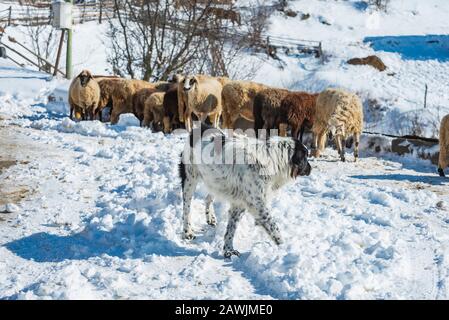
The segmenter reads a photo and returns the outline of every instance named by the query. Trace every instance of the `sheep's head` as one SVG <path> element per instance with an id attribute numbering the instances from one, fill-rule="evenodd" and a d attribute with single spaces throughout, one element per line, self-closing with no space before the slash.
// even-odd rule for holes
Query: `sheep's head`
<path id="1" fill-rule="evenodd" d="M 168 81 L 171 83 L 178 83 L 178 84 L 183 82 L 184 78 L 181 74 L 173 74 L 173 75 Z"/>
<path id="2" fill-rule="evenodd" d="M 183 81 L 183 88 L 185 92 L 192 90 L 198 83 L 198 79 L 194 76 L 186 76 Z"/>
<path id="3" fill-rule="evenodd" d="M 79 79 L 82 87 L 86 87 L 88 83 L 93 77 L 90 71 L 86 70 L 83 70 L 78 76 Z"/>

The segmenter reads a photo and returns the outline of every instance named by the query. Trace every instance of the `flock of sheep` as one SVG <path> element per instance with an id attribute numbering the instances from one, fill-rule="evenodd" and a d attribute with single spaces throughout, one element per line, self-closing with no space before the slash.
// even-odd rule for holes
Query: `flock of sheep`
<path id="1" fill-rule="evenodd" d="M 102 120 L 103 109 L 110 107 L 110 122 L 115 125 L 122 113 L 132 113 L 140 120 L 141 126 L 150 127 L 155 131 L 169 133 L 178 128 L 183 128 L 192 131 L 192 117 L 204 122 L 208 119 L 213 126 L 236 130 L 237 119 L 242 118 L 253 122 L 256 136 L 262 128 L 268 131 L 276 128 L 281 136 L 286 136 L 289 127 L 293 137 L 302 139 L 305 128 L 310 129 L 314 136 L 314 155 L 318 156 L 325 146 L 328 132 L 332 133 L 342 161 L 345 161 L 345 140 L 352 135 L 355 143 L 354 156 L 357 161 L 359 143 L 363 125 L 363 110 L 361 101 L 355 94 L 339 89 L 327 89 L 318 94 L 313 93 L 290 91 L 285 89 L 275 88 L 249 81 L 235 81 L 225 77 L 215 77 L 204 75 L 174 75 L 171 81 L 150 83 L 146 81 L 111 77 L 94 76 L 87 70 L 83 70 L 71 83 L 69 91 L 70 117 L 79 120 Z"/>

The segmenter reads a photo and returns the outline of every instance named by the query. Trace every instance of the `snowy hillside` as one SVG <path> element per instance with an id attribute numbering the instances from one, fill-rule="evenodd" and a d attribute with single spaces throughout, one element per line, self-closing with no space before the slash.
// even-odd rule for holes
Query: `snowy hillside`
<path id="1" fill-rule="evenodd" d="M 248 213 L 243 217 L 236 232 L 234 247 L 243 254 L 239 259 L 223 260 L 223 241 L 227 220 L 227 204 L 216 202 L 214 207 L 218 222 L 215 228 L 207 226 L 204 211 L 205 190 L 200 188 L 195 195 L 192 213 L 197 238 L 191 242 L 182 239 L 182 206 L 178 173 L 179 155 L 186 141 L 186 134 L 166 135 L 138 127 L 137 118 L 126 114 L 116 126 L 96 121 L 74 122 L 69 119 L 66 99 L 69 82 L 26 68 L 19 68 L 0 58 L 0 299 L 449 299 L 449 181 L 437 176 L 435 166 L 428 161 L 388 154 L 371 154 L 362 148 L 360 161 L 354 164 L 351 152 L 345 164 L 338 161 L 337 152 L 328 147 L 323 158 L 310 160 L 313 169 L 310 177 L 301 177 L 283 189 L 273 200 L 272 213 L 281 230 L 285 243 L 276 247 Z M 289 18 L 279 11 L 271 15 L 268 33 L 274 37 L 323 41 L 324 61 L 308 55 L 293 56 L 278 52 L 284 66 L 262 54 L 248 56 L 248 60 L 263 61 L 254 81 L 300 90 L 318 91 L 330 86 L 341 86 L 357 92 L 364 100 L 366 128 L 371 131 L 398 134 L 409 134 L 416 116 L 423 135 L 433 136 L 440 118 L 449 111 L 449 5 L 446 0 L 391 0 L 388 12 L 375 13 L 361 1 L 290 0 L 289 8 L 299 14 Z M 76 26 L 74 33 L 75 73 L 87 67 L 96 74 L 108 74 L 106 26 L 90 22 Z M 345 63 L 349 58 L 378 55 L 388 67 L 381 73 L 370 66 L 353 66 Z M 6 34 L 25 40 L 24 28 L 10 27 Z M 425 83 L 429 86 L 428 109 L 422 110 Z M 49 102 L 48 95 L 53 95 L 57 101 Z M 311 15 L 303 21 L 301 13 Z M 245 0 L 240 5 L 253 2 Z"/>

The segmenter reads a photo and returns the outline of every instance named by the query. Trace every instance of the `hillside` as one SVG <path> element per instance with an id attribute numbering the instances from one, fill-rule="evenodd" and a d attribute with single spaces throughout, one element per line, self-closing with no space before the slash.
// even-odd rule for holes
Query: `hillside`
<path id="1" fill-rule="evenodd" d="M 139 127 L 133 115 L 124 115 L 116 126 L 97 121 L 73 122 L 68 118 L 67 93 L 68 81 L 26 68 L 20 68 L 0 58 L 0 299 L 449 299 L 449 250 L 449 182 L 437 176 L 434 164 L 414 158 L 372 153 L 362 149 L 360 161 L 355 164 L 350 151 L 346 163 L 339 163 L 336 151 L 329 147 L 321 159 L 311 159 L 312 174 L 286 186 L 272 202 L 272 213 L 280 227 L 285 243 L 277 248 L 248 213 L 243 217 L 235 236 L 235 246 L 243 256 L 224 261 L 222 253 L 228 205 L 217 201 L 213 206 L 219 222 L 215 229 L 207 225 L 204 216 L 204 200 L 207 190 L 199 189 L 195 195 L 192 214 L 197 238 L 190 242 L 182 239 L 180 181 L 178 174 L 179 155 L 186 142 L 187 134 L 167 135 Z M 269 59 L 264 54 L 248 55 L 245 63 L 262 62 L 254 80 L 268 84 L 301 90 L 319 91 L 328 86 L 340 86 L 358 92 L 364 101 L 367 129 L 387 133 L 408 134 L 416 114 L 423 136 L 434 136 L 433 124 L 447 112 L 449 55 L 448 47 L 449 5 L 444 1 L 392 0 L 388 12 L 371 15 L 363 1 L 290 0 L 290 9 L 298 12 L 297 17 L 287 17 L 281 12 L 272 13 L 268 32 L 273 37 L 322 41 L 324 56 L 321 60 L 306 54 L 291 55 L 278 51 L 281 62 Z M 106 26 L 90 22 L 75 27 L 75 72 L 87 68 L 98 74 L 108 73 Z M 351 66 L 345 63 L 349 58 L 378 55 L 389 68 L 381 73 L 368 66 Z M 23 27 L 10 27 L 6 33 L 25 40 Z M 428 107 L 422 110 L 424 84 L 429 86 Z M 49 95 L 55 96 L 57 101 L 49 102 Z M 301 13 L 311 16 L 301 21 Z M 250 0 L 238 2 L 243 6 Z"/>

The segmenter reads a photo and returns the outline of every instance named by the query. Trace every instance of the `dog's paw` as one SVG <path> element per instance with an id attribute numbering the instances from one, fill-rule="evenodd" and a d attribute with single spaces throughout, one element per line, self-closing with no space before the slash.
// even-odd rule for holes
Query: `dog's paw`
<path id="1" fill-rule="evenodd" d="M 240 257 L 240 255 L 239 251 L 235 250 L 226 250 L 224 253 L 224 257 L 227 259 L 231 258 L 234 255 L 238 257 Z"/>
<path id="2" fill-rule="evenodd" d="M 189 240 L 193 240 L 197 237 L 192 233 L 194 232 L 189 231 L 191 232 L 184 232 L 184 236 L 183 234 L 184 239 Z"/>
<path id="3" fill-rule="evenodd" d="M 216 220 L 214 216 L 212 219 L 211 217 L 211 219 L 207 221 L 207 224 L 214 227 L 216 226 Z"/>

